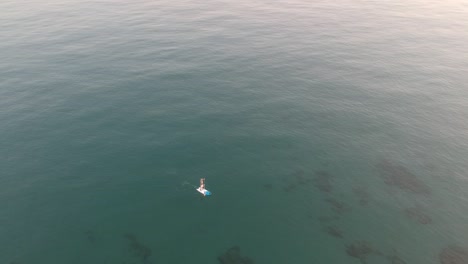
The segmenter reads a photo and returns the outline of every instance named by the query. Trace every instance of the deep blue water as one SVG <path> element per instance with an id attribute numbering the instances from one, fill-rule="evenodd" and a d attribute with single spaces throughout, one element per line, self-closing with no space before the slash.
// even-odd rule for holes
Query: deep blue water
<path id="1" fill-rule="evenodd" d="M 150 1 L 146 0 L 86 1 L 17 1 L 3 0 L 0 9 L 0 263 L 15 264 L 86 263 L 146 264 L 161 263 L 252 263 L 314 263 L 467 264 L 468 260 L 468 4 L 461 0 L 444 1 L 263 1 Z M 202 176 L 213 196 L 203 197 L 194 189 Z"/>

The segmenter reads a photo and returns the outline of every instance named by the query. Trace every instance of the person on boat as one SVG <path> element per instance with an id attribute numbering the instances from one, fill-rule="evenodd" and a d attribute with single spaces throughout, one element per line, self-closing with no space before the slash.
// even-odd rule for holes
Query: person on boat
<path id="1" fill-rule="evenodd" d="M 200 181 L 200 190 L 205 190 L 205 178 L 201 178 Z"/>

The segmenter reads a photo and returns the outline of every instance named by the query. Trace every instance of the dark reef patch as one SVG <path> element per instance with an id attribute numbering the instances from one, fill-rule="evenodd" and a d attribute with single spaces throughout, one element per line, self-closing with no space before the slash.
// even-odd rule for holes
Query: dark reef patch
<path id="1" fill-rule="evenodd" d="M 430 224 L 432 221 L 432 219 L 426 214 L 424 209 L 418 206 L 415 207 L 409 208 L 408 208 L 404 210 L 405 215 L 410 219 L 420 224 L 426 225 L 424 224 Z"/>
<path id="2" fill-rule="evenodd" d="M 288 192 L 290 192 L 296 189 L 298 187 L 293 183 L 289 184 L 287 186 L 283 187 L 283 191 Z"/>
<path id="3" fill-rule="evenodd" d="M 151 249 L 138 241 L 136 236 L 128 233 L 123 236 L 128 240 L 129 244 L 129 249 L 133 254 L 136 258 L 140 259 L 144 263 L 148 260 L 152 253 Z"/>
<path id="4" fill-rule="evenodd" d="M 370 196 L 367 187 L 359 186 L 353 188 L 353 192 L 356 196 L 358 199 L 360 205 L 362 206 L 366 206 L 369 204 Z"/>
<path id="5" fill-rule="evenodd" d="M 294 172 L 286 178 L 283 178 L 283 181 L 286 185 L 281 189 L 286 192 L 291 192 L 297 189 L 297 187 L 304 186 L 311 182 L 313 180 L 303 175 L 305 174 L 303 170 L 300 169 Z"/>
<path id="6" fill-rule="evenodd" d="M 385 257 L 389 262 L 391 264 L 406 264 L 406 263 L 402 258 L 398 256 L 397 252 L 394 248 L 393 250 L 393 253 L 386 256 Z"/>
<path id="7" fill-rule="evenodd" d="M 377 166 L 380 170 L 381 174 L 384 179 L 384 182 L 388 185 L 400 188 L 402 190 L 413 193 L 418 194 L 425 195 L 429 195 L 430 191 L 428 187 L 415 175 L 403 166 L 395 164 L 387 160 L 382 160 Z"/>
<path id="8" fill-rule="evenodd" d="M 325 193 L 329 193 L 332 192 L 333 187 L 332 186 L 333 176 L 328 173 L 328 172 L 322 170 L 320 171 L 316 171 L 315 175 L 312 181 L 313 181 L 314 186 L 320 191 Z"/>
<path id="9" fill-rule="evenodd" d="M 346 249 L 346 253 L 350 256 L 358 259 L 363 263 L 367 263 L 367 258 L 372 254 L 378 255 L 381 256 L 381 252 L 372 248 L 369 242 L 365 241 L 355 241 L 353 244 L 347 245 Z"/>
<path id="10" fill-rule="evenodd" d="M 301 185 L 305 185 L 311 182 L 311 179 L 305 176 L 303 170 L 298 170 L 297 172 L 293 173 L 293 175 L 297 184 Z"/>
<path id="11" fill-rule="evenodd" d="M 445 248 L 441 251 L 439 255 L 439 259 L 441 264 L 467 264 L 468 262 L 468 249 L 457 246 L 450 246 Z"/>
<path id="12" fill-rule="evenodd" d="M 222 264 L 253 264 L 254 262 L 249 257 L 245 257 L 241 256 L 240 252 L 240 248 L 238 246 L 234 246 L 230 248 L 223 254 L 218 257 L 218 261 Z"/>
<path id="13" fill-rule="evenodd" d="M 330 235 L 336 238 L 343 238 L 343 234 L 342 230 L 341 230 L 335 226 L 327 226 L 325 229 L 326 232 Z"/>
<path id="14" fill-rule="evenodd" d="M 350 209 L 345 203 L 334 198 L 328 198 L 324 200 L 331 205 L 332 210 L 337 213 L 341 215 L 342 214 L 345 212 L 350 210 Z"/>
<path id="15" fill-rule="evenodd" d="M 88 242 L 94 243 L 95 241 L 95 235 L 93 231 L 89 230 L 85 231 L 84 233 Z"/>

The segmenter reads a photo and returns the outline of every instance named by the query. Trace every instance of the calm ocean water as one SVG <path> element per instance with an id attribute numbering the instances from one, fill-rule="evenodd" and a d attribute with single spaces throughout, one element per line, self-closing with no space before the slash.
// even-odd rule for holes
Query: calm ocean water
<path id="1" fill-rule="evenodd" d="M 2 1 L 0 10 L 0 263 L 12 264 L 91 263 L 125 264 L 186 263 L 222 264 L 273 263 L 315 263 L 468 264 L 468 2 L 461 0 L 439 1 L 321 1 L 292 0 L 268 1 L 245 1 L 54 0 Z M 194 188 L 203 176 L 212 196 L 203 198 Z"/>

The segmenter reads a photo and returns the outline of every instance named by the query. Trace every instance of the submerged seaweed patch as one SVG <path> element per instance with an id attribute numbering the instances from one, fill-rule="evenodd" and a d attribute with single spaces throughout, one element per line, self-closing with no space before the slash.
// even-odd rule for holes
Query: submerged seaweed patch
<path id="1" fill-rule="evenodd" d="M 387 256 L 387 258 L 391 264 L 406 264 L 406 262 L 398 256 L 394 255 L 390 256 Z"/>
<path id="2" fill-rule="evenodd" d="M 294 184 L 293 183 L 289 184 L 287 186 L 283 187 L 283 191 L 288 192 L 290 192 L 296 189 L 298 187 Z"/>
<path id="3" fill-rule="evenodd" d="M 378 256 L 387 260 L 391 264 L 406 264 L 406 262 L 398 255 L 396 250 L 394 248 L 392 253 L 387 255 L 382 253 L 381 251 L 372 247 L 368 241 L 356 241 L 352 244 L 347 246 L 346 251 L 349 256 L 359 259 L 363 264 L 367 263 L 367 258 L 372 255 Z"/>
<path id="4" fill-rule="evenodd" d="M 343 234 L 342 229 L 341 231 L 338 227 L 334 226 L 327 226 L 325 229 L 326 232 L 330 235 L 337 238 L 343 238 Z"/>
<path id="5" fill-rule="evenodd" d="M 94 243 L 95 241 L 95 235 L 93 231 L 89 230 L 85 231 L 84 233 L 88 242 Z"/>
<path id="6" fill-rule="evenodd" d="M 420 180 L 419 180 L 417 176 L 412 173 L 406 168 L 400 165 L 394 164 L 387 160 L 382 160 L 377 166 L 380 170 L 381 174 L 384 178 L 384 182 L 388 185 L 400 188 L 400 189 L 405 191 L 423 195 L 429 195 L 430 191 L 428 187 Z"/>
<path id="7" fill-rule="evenodd" d="M 322 192 L 329 193 L 333 190 L 332 185 L 333 176 L 328 173 L 329 172 L 324 171 L 320 170 L 322 171 L 316 171 L 315 176 L 313 179 L 313 183 L 316 188 L 320 191 Z"/>
<path id="8" fill-rule="evenodd" d="M 418 206 L 410 208 L 408 208 L 404 210 L 405 215 L 410 219 L 420 224 L 430 224 L 432 221 L 431 217 L 426 214 L 424 209 Z"/>
<path id="9" fill-rule="evenodd" d="M 218 257 L 218 261 L 222 264 L 253 264 L 254 262 L 249 257 L 245 257 L 241 256 L 239 246 L 234 246 L 230 248 L 223 254 Z"/>
<path id="10" fill-rule="evenodd" d="M 281 189 L 286 192 L 291 192 L 297 189 L 297 187 L 303 186 L 306 185 L 311 182 L 311 179 L 305 176 L 304 175 L 304 171 L 302 170 L 297 170 L 297 171 L 291 174 L 288 178 L 284 178 L 283 181 L 284 181 L 286 185 Z"/>
<path id="11" fill-rule="evenodd" d="M 346 249 L 346 253 L 350 256 L 358 259 L 363 263 L 367 263 L 367 258 L 372 254 L 381 256 L 382 254 L 381 252 L 372 248 L 369 242 L 365 241 L 355 241 L 353 244 L 347 245 Z"/>
<path id="12" fill-rule="evenodd" d="M 128 240 L 129 244 L 129 249 L 133 254 L 133 255 L 139 259 L 143 262 L 146 262 L 151 255 L 152 253 L 151 249 L 138 241 L 135 235 L 127 233 L 123 236 Z"/>
<path id="13" fill-rule="evenodd" d="M 332 206 L 331 207 L 336 213 L 341 214 L 351 209 L 345 204 L 345 203 L 334 198 L 329 198 L 325 199 L 325 201 Z"/>
<path id="14" fill-rule="evenodd" d="M 396 250 L 394 248 L 392 253 L 385 256 L 385 257 L 389 262 L 391 264 L 406 264 L 406 262 L 399 256 L 398 255 Z"/>
<path id="15" fill-rule="evenodd" d="M 301 185 L 305 185 L 311 182 L 311 179 L 305 176 L 303 170 L 296 171 L 293 175 L 297 184 Z"/>
<path id="16" fill-rule="evenodd" d="M 439 255 L 439 259 L 441 264 L 467 264 L 468 262 L 468 249 L 457 246 L 451 246 L 447 247 L 442 250 Z"/>
<path id="17" fill-rule="evenodd" d="M 359 201 L 359 204 L 362 206 L 367 206 L 369 202 L 370 198 L 370 195 L 367 188 L 362 186 L 358 186 L 353 188 L 353 193 L 355 194 Z"/>

